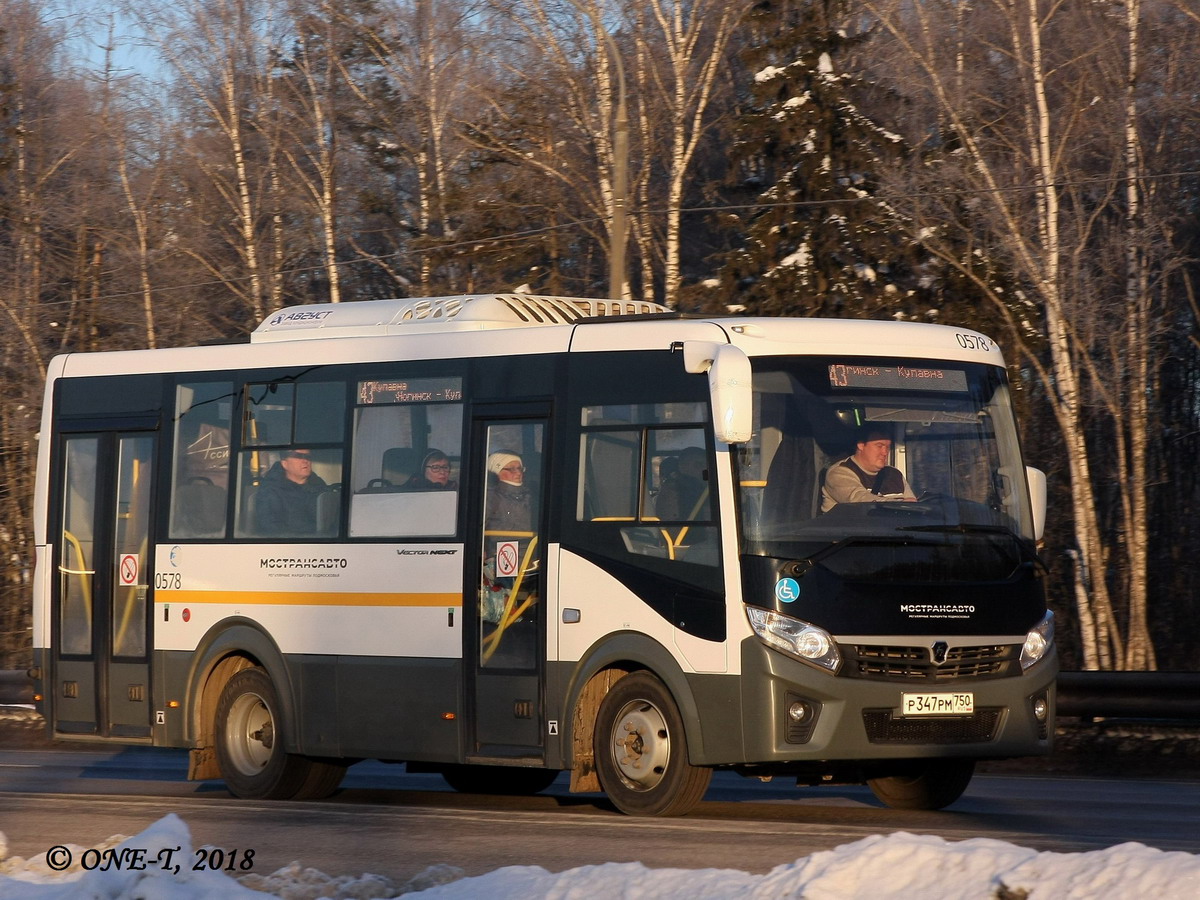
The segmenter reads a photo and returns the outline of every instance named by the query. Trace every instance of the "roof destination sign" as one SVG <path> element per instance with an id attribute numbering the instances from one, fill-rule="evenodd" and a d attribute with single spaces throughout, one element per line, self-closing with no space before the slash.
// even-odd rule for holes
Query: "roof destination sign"
<path id="1" fill-rule="evenodd" d="M 829 384 L 835 388 L 863 388 L 889 390 L 955 392 L 965 392 L 969 391 L 966 373 L 960 370 L 911 366 L 886 366 L 866 364 L 829 364 Z"/>

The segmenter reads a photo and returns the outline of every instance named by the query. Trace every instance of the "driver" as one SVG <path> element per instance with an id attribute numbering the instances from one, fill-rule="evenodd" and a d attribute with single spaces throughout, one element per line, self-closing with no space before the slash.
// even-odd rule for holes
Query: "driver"
<path id="1" fill-rule="evenodd" d="M 892 441 L 888 433 L 879 429 L 871 429 L 862 433 L 853 455 L 833 465 L 827 470 L 822 491 L 821 511 L 826 512 L 839 502 L 916 501 L 915 494 L 899 470 L 887 464 L 891 453 Z"/>

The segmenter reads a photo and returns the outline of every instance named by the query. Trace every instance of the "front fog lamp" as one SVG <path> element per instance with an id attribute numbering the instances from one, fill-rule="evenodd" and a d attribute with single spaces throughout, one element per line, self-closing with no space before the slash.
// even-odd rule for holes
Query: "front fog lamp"
<path id="1" fill-rule="evenodd" d="M 1045 657 L 1053 643 L 1054 637 L 1054 616 L 1052 612 L 1048 611 L 1042 620 L 1027 635 L 1021 651 L 1020 662 L 1022 670 L 1026 670 Z"/>
<path id="2" fill-rule="evenodd" d="M 799 659 L 836 672 L 841 662 L 840 653 L 831 635 L 822 629 L 797 619 L 764 609 L 747 607 L 749 620 L 755 632 L 765 643 Z"/>
<path id="3" fill-rule="evenodd" d="M 1047 700 L 1044 696 L 1039 696 L 1033 699 L 1032 706 L 1033 711 L 1036 721 L 1043 724 L 1047 721 L 1049 713 L 1049 706 Z"/>

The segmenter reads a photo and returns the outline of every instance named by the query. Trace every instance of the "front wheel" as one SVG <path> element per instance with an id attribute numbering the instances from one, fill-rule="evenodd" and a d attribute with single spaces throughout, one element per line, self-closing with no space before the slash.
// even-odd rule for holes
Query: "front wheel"
<path id="1" fill-rule="evenodd" d="M 690 765 L 682 718 L 668 690 L 656 677 L 642 671 L 625 676 L 616 682 L 601 703 L 596 720 L 594 747 L 597 772 L 602 787 L 616 807 L 626 814 L 644 816 L 673 816 L 685 814 L 701 800 L 711 780 L 711 769 Z"/>
<path id="2" fill-rule="evenodd" d="M 314 799 L 332 792 L 340 781 L 346 766 L 331 761 L 317 760 L 285 752 L 280 701 L 274 685 L 264 669 L 255 667 L 241 670 L 230 679 L 221 693 L 216 712 L 216 751 L 221 774 L 230 792 L 243 799 Z"/>
<path id="3" fill-rule="evenodd" d="M 963 794 L 973 776 L 975 761 L 970 759 L 929 759 L 905 761 L 896 768 L 889 768 L 889 774 L 868 779 L 868 784 L 875 796 L 887 806 L 898 809 L 913 809 L 932 810 L 941 809 L 953 803 Z"/>

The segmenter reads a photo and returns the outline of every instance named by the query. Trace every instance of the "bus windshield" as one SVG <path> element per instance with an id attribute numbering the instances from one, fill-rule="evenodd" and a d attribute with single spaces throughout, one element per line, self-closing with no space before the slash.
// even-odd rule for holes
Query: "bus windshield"
<path id="1" fill-rule="evenodd" d="M 802 560 L 854 581 L 955 582 L 1006 579 L 1034 557 L 1034 533 L 1027 486 L 1004 369 L 988 365 L 933 360 L 797 357 L 754 360 L 754 435 L 738 456 L 743 553 Z"/>

